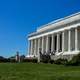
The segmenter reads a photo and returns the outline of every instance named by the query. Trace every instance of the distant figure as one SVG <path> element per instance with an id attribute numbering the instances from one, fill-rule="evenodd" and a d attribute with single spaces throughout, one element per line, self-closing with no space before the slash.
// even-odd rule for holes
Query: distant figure
<path id="1" fill-rule="evenodd" d="M 20 62 L 20 58 L 18 50 L 16 53 L 16 61 L 19 62 Z"/>

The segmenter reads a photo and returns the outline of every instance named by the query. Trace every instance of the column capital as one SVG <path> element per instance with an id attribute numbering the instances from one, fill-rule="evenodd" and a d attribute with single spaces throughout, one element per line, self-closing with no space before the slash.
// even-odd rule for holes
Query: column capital
<path id="1" fill-rule="evenodd" d="M 78 29 L 78 25 L 77 27 L 74 27 L 74 29 Z"/>
<path id="2" fill-rule="evenodd" d="M 76 28 L 80 27 L 80 26 L 79 24 Z"/>

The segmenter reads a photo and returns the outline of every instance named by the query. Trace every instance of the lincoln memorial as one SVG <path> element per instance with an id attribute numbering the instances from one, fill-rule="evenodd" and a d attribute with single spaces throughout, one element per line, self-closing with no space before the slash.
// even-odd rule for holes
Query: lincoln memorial
<path id="1" fill-rule="evenodd" d="M 38 60 L 39 62 L 40 58 L 40 51 L 43 54 L 48 54 L 52 55 L 49 53 L 51 53 L 55 54 L 51 56 L 52 59 L 63 58 L 71 59 L 72 57 L 73 56 L 79 53 L 80 51 L 80 12 L 73 14 L 69 16 L 56 20 L 44 25 L 39 27 L 36 31 L 28 35 L 28 54 L 29 52 L 28 56 L 33 57 L 35 56 Z"/>

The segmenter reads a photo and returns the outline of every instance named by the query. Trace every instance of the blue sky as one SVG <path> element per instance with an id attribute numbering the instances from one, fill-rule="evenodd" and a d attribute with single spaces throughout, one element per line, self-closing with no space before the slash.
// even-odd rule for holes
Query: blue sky
<path id="1" fill-rule="evenodd" d="M 16 51 L 19 51 L 20 53 L 21 54 L 25 54 L 26 56 L 27 52 L 27 35 L 31 32 L 35 31 L 37 27 L 38 27 L 45 24 L 57 19 L 64 17 L 69 15 L 80 11 L 80 0 L 0 0 L 0 55 L 6 57 L 12 56 L 16 54 Z"/>

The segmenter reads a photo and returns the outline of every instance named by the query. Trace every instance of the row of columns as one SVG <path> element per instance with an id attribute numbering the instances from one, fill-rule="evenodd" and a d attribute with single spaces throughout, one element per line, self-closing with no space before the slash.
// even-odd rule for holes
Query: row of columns
<path id="1" fill-rule="evenodd" d="M 44 52 L 44 43 L 46 41 L 46 52 L 49 50 L 49 35 L 48 36 L 46 36 L 46 40 L 44 41 L 44 36 L 41 38 L 36 39 L 33 41 L 33 40 L 30 40 L 30 49 L 29 49 L 29 52 L 31 55 L 34 55 L 35 54 L 35 55 L 38 55 L 39 54 L 39 50 L 41 48 L 42 49 L 42 54 Z M 77 31 L 77 28 L 75 28 L 75 49 L 77 51 L 78 50 L 78 31 Z M 71 50 L 71 30 L 68 30 L 68 51 L 70 51 Z M 61 32 L 62 35 L 62 52 L 64 52 L 64 47 L 65 47 L 64 38 L 65 37 L 65 31 Z M 57 33 L 57 44 L 56 44 L 57 46 L 56 46 L 56 51 L 58 53 L 60 44 L 59 44 L 60 38 L 59 36 L 61 35 L 59 33 Z M 51 39 L 52 39 L 51 41 L 53 41 L 51 42 L 51 51 L 53 51 L 54 50 L 54 34 L 51 35 L 52 38 Z M 37 40 L 38 40 L 38 43 L 37 43 Z M 41 41 L 41 39 L 43 40 Z M 37 46 L 37 44 L 39 45 Z M 38 49 L 37 51 L 36 49 Z M 35 47 L 33 48 L 33 47 Z M 39 47 L 37 48 L 37 47 Z M 33 50 L 33 49 L 35 49 Z M 41 42 L 42 42 L 42 43 Z M 42 45 L 41 44 L 42 44 Z M 41 45 L 41 46 L 40 46 Z"/>

